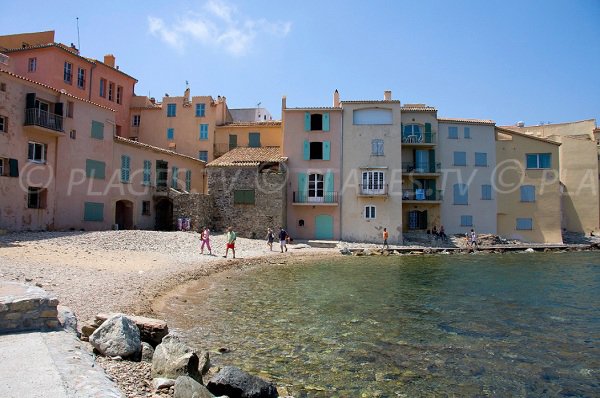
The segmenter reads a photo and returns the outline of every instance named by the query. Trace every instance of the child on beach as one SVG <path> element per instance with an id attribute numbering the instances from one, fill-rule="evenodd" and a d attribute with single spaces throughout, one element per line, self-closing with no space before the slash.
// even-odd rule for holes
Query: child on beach
<path id="1" fill-rule="evenodd" d="M 202 230 L 201 235 L 201 242 L 202 240 L 201 249 L 201 254 L 204 254 L 204 247 L 206 246 L 209 251 L 209 255 L 212 255 L 212 252 L 210 244 L 210 231 L 208 227 L 204 227 Z"/>
<path id="2" fill-rule="evenodd" d="M 275 237 L 273 232 L 271 228 L 268 228 L 266 239 L 267 239 L 267 244 L 269 247 L 271 252 L 272 251 L 274 250 L 272 248 L 274 240 Z"/>
<path id="3" fill-rule="evenodd" d="M 233 258 L 235 259 L 235 246 L 236 234 L 233 230 L 232 227 L 228 227 L 226 237 L 227 242 L 226 247 L 226 252 L 224 256 L 222 257 L 227 258 L 228 253 L 229 249 L 231 249 L 233 254 Z"/>

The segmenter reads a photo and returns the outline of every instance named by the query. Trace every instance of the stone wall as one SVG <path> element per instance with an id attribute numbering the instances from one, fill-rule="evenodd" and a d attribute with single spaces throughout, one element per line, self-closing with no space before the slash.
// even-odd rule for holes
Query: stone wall
<path id="1" fill-rule="evenodd" d="M 214 204 L 211 196 L 197 193 L 190 193 L 188 194 L 180 194 L 173 197 L 173 216 L 175 229 L 177 226 L 177 222 L 178 218 L 190 218 L 190 230 L 199 232 L 200 228 L 207 225 L 211 230 L 215 228 L 215 213 Z"/>
<path id="2" fill-rule="evenodd" d="M 230 225 L 240 237 L 264 239 L 268 226 L 277 231 L 278 226 L 286 226 L 286 192 L 287 176 L 286 172 L 267 169 L 261 170 L 257 167 L 207 167 L 208 177 L 208 194 L 213 197 L 215 230 L 223 231 Z M 253 204 L 234 204 L 234 190 L 254 190 L 254 196 L 255 200 Z"/>
<path id="3" fill-rule="evenodd" d="M 0 285 L 0 333 L 12 333 L 26 331 L 53 330 L 60 326 L 57 309 L 58 299 L 39 288 L 12 282 L 2 282 Z"/>

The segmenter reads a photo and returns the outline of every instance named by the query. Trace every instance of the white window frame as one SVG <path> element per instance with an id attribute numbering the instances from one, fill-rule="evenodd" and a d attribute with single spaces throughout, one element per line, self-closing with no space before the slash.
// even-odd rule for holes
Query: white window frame
<path id="1" fill-rule="evenodd" d="M 324 202 L 324 175 L 320 173 L 312 173 L 308 175 L 308 183 L 307 198 L 308 202 Z"/>
<path id="2" fill-rule="evenodd" d="M 366 170 L 362 172 L 362 176 L 361 181 L 362 181 L 361 192 L 362 194 L 373 195 L 380 195 L 385 194 L 385 172 L 378 170 Z"/>
<path id="3" fill-rule="evenodd" d="M 65 61 L 64 66 L 63 77 L 65 82 L 69 84 L 72 84 L 73 76 L 72 69 L 73 71 L 73 64 L 69 62 Z"/>
<path id="4" fill-rule="evenodd" d="M 84 89 L 85 87 L 85 69 L 80 67 L 78 67 L 77 83 L 77 87 L 81 89 Z"/>
<path id="5" fill-rule="evenodd" d="M 140 127 L 141 115 L 133 115 L 132 122 L 132 126 L 135 127 Z"/>
<path id="6" fill-rule="evenodd" d="M 28 144 L 28 161 L 30 162 L 44 164 L 46 163 L 46 150 L 47 146 L 46 144 L 33 141 L 29 141 Z M 38 147 L 41 147 L 41 158 L 36 160 L 35 156 L 36 150 L 34 149 Z M 29 157 L 29 149 L 32 144 L 33 146 L 33 159 Z"/>
<path id="7" fill-rule="evenodd" d="M 376 219 L 377 212 L 376 210 L 376 206 L 374 205 L 365 205 L 364 210 L 364 218 L 367 220 L 372 220 Z"/>

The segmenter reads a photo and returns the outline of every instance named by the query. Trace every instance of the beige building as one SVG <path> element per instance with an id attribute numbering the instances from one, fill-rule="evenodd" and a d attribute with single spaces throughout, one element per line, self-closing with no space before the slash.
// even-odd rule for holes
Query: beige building
<path id="1" fill-rule="evenodd" d="M 281 147 L 283 138 L 282 125 L 281 121 L 263 121 L 259 122 L 229 122 L 215 127 L 213 157 L 216 158 L 237 147 L 252 147 L 256 148 L 263 147 Z"/>
<path id="2" fill-rule="evenodd" d="M 497 161 L 494 193 L 497 197 L 498 209 L 497 215 L 498 235 L 527 242 L 546 243 L 562 243 L 561 224 L 561 185 L 559 179 L 560 162 L 559 149 L 561 144 L 552 140 L 502 128 L 496 128 L 496 155 Z"/>
<path id="3" fill-rule="evenodd" d="M 389 243 L 397 244 L 402 242 L 403 219 L 402 214 L 402 157 L 401 110 L 400 101 L 391 99 L 391 91 L 385 91 L 383 100 L 342 101 L 343 115 L 342 148 L 342 162 L 341 229 L 342 239 L 348 241 L 382 242 L 382 232 L 385 227 L 389 233 Z"/>

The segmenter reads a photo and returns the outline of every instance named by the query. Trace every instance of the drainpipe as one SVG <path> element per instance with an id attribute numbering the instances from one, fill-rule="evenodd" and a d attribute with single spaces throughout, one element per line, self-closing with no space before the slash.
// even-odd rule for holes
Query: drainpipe
<path id="1" fill-rule="evenodd" d="M 341 116 L 340 129 L 341 133 L 340 144 L 341 148 L 340 153 L 341 151 L 340 162 L 341 162 L 340 167 L 340 199 L 339 208 L 340 212 L 339 216 L 340 240 L 341 241 L 343 237 L 342 233 L 343 229 L 343 204 L 342 206 L 343 200 L 343 188 L 344 184 L 343 163 L 344 150 L 343 147 L 343 110 L 340 112 Z"/>
<path id="2" fill-rule="evenodd" d="M 91 101 L 93 82 L 92 83 L 93 77 L 93 71 L 97 65 L 94 63 L 93 62 L 90 70 L 89 87 L 89 91 L 88 100 Z"/>

